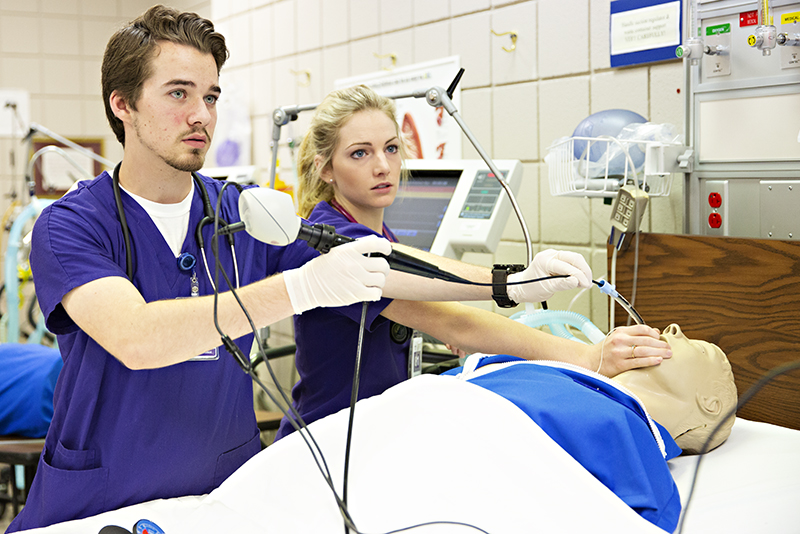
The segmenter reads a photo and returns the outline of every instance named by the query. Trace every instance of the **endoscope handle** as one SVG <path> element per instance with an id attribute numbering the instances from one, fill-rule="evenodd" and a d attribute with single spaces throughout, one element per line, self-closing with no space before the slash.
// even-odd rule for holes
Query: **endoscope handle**
<path id="1" fill-rule="evenodd" d="M 468 283 L 468 281 L 440 269 L 435 265 L 419 259 L 413 256 L 393 249 L 390 255 L 377 254 L 374 256 L 386 258 L 391 269 L 429 278 L 438 278 L 446 281 Z M 307 241 L 308 245 L 322 253 L 327 253 L 333 247 L 354 241 L 354 238 L 336 234 L 334 226 L 318 223 L 313 225 L 302 224 L 298 233 L 298 238 Z"/>

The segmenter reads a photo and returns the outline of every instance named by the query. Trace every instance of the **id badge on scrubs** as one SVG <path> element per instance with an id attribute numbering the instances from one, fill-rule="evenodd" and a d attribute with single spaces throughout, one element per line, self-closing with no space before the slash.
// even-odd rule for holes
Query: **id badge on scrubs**
<path id="1" fill-rule="evenodd" d="M 218 347 L 205 352 L 186 361 L 214 361 L 219 359 Z"/>
<path id="2" fill-rule="evenodd" d="M 421 367 L 423 343 L 423 337 L 421 332 L 414 330 L 409 344 L 408 367 L 408 377 L 412 378 L 421 374 Z"/>

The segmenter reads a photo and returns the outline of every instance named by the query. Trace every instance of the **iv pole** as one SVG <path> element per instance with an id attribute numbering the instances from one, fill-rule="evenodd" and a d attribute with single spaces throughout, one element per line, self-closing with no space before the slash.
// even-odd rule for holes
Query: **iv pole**
<path id="1" fill-rule="evenodd" d="M 516 215 L 520 223 L 526 245 L 527 257 L 527 265 L 530 265 L 533 259 L 532 245 L 527 225 L 514 195 L 505 179 L 488 154 L 483 148 L 459 114 L 451 99 L 456 87 L 464 72 L 462 67 L 447 90 L 437 86 L 426 89 L 386 96 L 393 99 L 408 98 L 424 98 L 431 107 L 443 107 L 459 126 L 464 134 L 482 158 L 507 194 Z M 270 187 L 274 189 L 276 170 L 278 146 L 282 126 L 296 119 L 300 112 L 315 109 L 319 104 L 287 106 L 276 108 L 273 113 L 272 162 L 270 182 Z"/>

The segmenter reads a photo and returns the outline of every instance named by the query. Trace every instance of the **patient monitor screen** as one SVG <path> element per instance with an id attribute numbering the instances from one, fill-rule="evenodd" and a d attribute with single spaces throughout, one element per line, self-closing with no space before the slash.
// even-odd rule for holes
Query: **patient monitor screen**
<path id="1" fill-rule="evenodd" d="M 492 215 L 498 198 L 503 191 L 502 187 L 496 179 L 494 174 L 486 170 L 478 171 L 470 189 L 468 197 L 461 210 L 460 218 L 485 219 L 489 219 Z M 501 171 L 505 177 L 508 171 Z"/>
<path id="2" fill-rule="evenodd" d="M 461 175 L 461 171 L 447 170 L 412 170 L 408 180 L 393 204 L 385 209 L 384 216 L 385 223 L 395 234 L 401 243 L 426 251 L 430 250 Z"/>
<path id="3" fill-rule="evenodd" d="M 494 252 L 499 241 L 511 210 L 511 204 L 504 189 L 485 163 L 479 160 L 406 160 L 405 165 L 410 174 L 407 184 L 401 187 L 393 204 L 384 210 L 384 221 L 403 244 L 450 258 L 460 259 L 465 252 Z M 522 177 L 522 166 L 520 160 L 498 160 L 495 167 L 504 175 L 504 181 L 513 191 L 517 191 Z"/>

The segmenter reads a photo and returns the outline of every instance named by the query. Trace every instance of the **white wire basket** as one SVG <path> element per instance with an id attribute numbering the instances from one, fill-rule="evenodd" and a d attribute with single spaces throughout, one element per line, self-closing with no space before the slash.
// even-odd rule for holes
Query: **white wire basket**
<path id="1" fill-rule="evenodd" d="M 650 196 L 669 196 L 676 161 L 671 156 L 686 147 L 651 141 L 622 140 L 612 137 L 579 137 L 575 136 L 558 140 L 551 145 L 545 158 L 548 168 L 550 191 L 553 196 L 600 197 L 615 197 L 621 186 L 628 184 L 635 184 Z"/>

